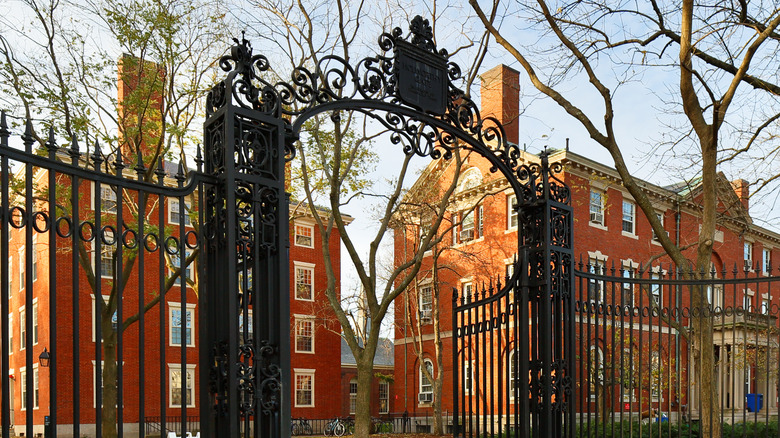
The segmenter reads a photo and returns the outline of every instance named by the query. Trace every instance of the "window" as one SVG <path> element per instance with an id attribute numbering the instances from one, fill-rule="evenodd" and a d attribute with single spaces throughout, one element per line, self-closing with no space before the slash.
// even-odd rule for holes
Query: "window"
<path id="1" fill-rule="evenodd" d="M 663 229 L 664 226 L 664 219 L 665 215 L 661 212 L 655 212 L 657 218 L 661 225 Z M 652 238 L 655 242 L 659 240 L 658 236 L 655 232 L 654 229 L 652 233 Z M 668 236 L 668 231 L 667 234 Z"/>
<path id="2" fill-rule="evenodd" d="M 174 303 L 168 302 L 169 309 L 170 327 L 169 332 L 170 346 L 182 346 L 182 326 L 183 320 L 181 307 L 180 303 Z M 185 333 L 186 337 L 185 341 L 187 347 L 193 347 L 194 345 L 192 334 L 192 328 L 193 316 L 195 305 L 193 304 L 187 303 L 185 313 L 186 320 L 184 322 Z"/>
<path id="3" fill-rule="evenodd" d="M 476 214 L 472 211 L 462 213 L 461 227 L 460 236 L 460 242 L 465 242 L 470 241 L 476 238 L 475 231 L 475 220 L 474 215 Z"/>
<path id="4" fill-rule="evenodd" d="M 117 210 L 117 199 L 116 192 L 109 186 L 100 186 L 101 200 L 101 208 L 103 213 L 109 213 L 116 214 Z"/>
<path id="5" fill-rule="evenodd" d="M 768 298 L 763 298 L 762 300 L 761 309 L 761 313 L 765 315 L 769 315 L 770 303 Z"/>
<path id="6" fill-rule="evenodd" d="M 8 317 L 8 328 L 9 326 L 8 334 L 9 354 L 13 354 L 13 332 L 14 334 L 13 325 L 13 313 L 11 313 Z"/>
<path id="7" fill-rule="evenodd" d="M 661 367 L 660 353 L 658 351 L 654 351 L 651 355 L 650 371 L 651 383 L 651 398 L 655 400 L 659 398 L 661 391 L 661 381 L 663 374 Z"/>
<path id="8" fill-rule="evenodd" d="M 652 297 L 653 297 L 653 301 L 656 305 L 661 306 L 663 302 L 662 291 L 662 285 L 658 283 L 654 283 L 650 285 Z M 651 273 L 650 278 L 653 279 L 661 279 L 661 273 Z"/>
<path id="9" fill-rule="evenodd" d="M 389 382 L 385 381 L 379 381 L 379 414 L 385 414 L 389 413 Z"/>
<path id="10" fill-rule="evenodd" d="M 295 270 L 295 289 L 296 299 L 301 300 L 314 301 L 314 296 L 313 298 L 314 271 L 313 266 L 304 266 L 300 263 L 296 263 Z"/>
<path id="11" fill-rule="evenodd" d="M 590 195 L 590 222 L 595 224 L 604 225 L 604 194 L 601 192 L 595 190 L 591 190 Z"/>
<path id="12" fill-rule="evenodd" d="M 517 227 L 518 223 L 518 212 L 516 195 L 513 194 L 507 197 L 507 219 L 508 217 L 507 225 L 507 229 L 512 229 Z"/>
<path id="13" fill-rule="evenodd" d="M 588 279 L 588 299 L 592 302 L 604 302 L 605 284 L 603 280 L 593 279 Z M 597 275 L 604 275 L 605 260 L 600 260 L 596 258 L 589 258 L 588 267 L 588 272 Z"/>
<path id="14" fill-rule="evenodd" d="M 744 252 L 743 256 L 744 264 L 746 270 L 751 270 L 753 267 L 753 259 L 752 255 L 753 251 L 753 242 L 744 242 Z"/>
<path id="15" fill-rule="evenodd" d="M 420 371 L 420 377 L 419 404 L 425 404 L 432 403 L 433 399 L 433 386 L 431 381 L 425 374 L 421 366 Z M 429 359 L 425 359 L 423 363 L 425 367 L 432 376 L 433 373 L 433 363 Z"/>
<path id="16" fill-rule="evenodd" d="M 621 301 L 622 299 L 621 305 L 626 306 L 633 306 L 634 300 L 634 286 L 632 282 L 622 283 L 621 291 L 622 293 Z M 630 279 L 634 277 L 634 273 L 633 269 L 629 266 L 624 268 L 622 272 L 622 277 L 625 278 Z"/>
<path id="17" fill-rule="evenodd" d="M 636 234 L 635 225 L 635 205 L 631 202 L 624 200 L 622 208 L 622 231 L 626 233 Z"/>
<path id="18" fill-rule="evenodd" d="M 26 286 L 25 285 L 26 281 L 25 276 L 25 269 L 26 263 L 24 257 L 24 247 L 21 247 L 18 252 L 19 256 L 19 284 L 20 282 L 19 289 L 20 291 L 24 290 Z"/>
<path id="19" fill-rule="evenodd" d="M 356 412 L 357 398 L 357 394 L 358 388 L 357 379 L 351 379 L 349 385 L 349 398 L 350 396 L 349 413 L 353 416 Z"/>
<path id="20" fill-rule="evenodd" d="M 314 318 L 306 316 L 307 317 L 295 317 L 295 351 L 301 353 L 314 353 Z"/>
<path id="21" fill-rule="evenodd" d="M 171 268 L 170 266 L 169 271 L 169 275 L 173 275 L 175 269 L 181 269 L 181 260 L 178 254 L 170 255 Z M 184 274 L 189 281 L 194 281 L 193 270 L 193 266 L 196 260 L 192 260 L 184 269 Z M 176 286 L 181 284 L 181 277 L 180 275 L 176 277 L 175 282 Z M 186 253 L 185 264 L 187 259 L 191 256 L 192 252 L 191 250 L 187 250 Z"/>
<path id="22" fill-rule="evenodd" d="M 193 391 L 195 375 L 195 364 L 187 364 L 185 372 L 186 377 L 182 380 L 182 373 L 181 364 L 168 364 L 169 370 L 169 407 L 182 407 L 182 381 L 185 381 L 184 391 L 185 403 L 185 407 L 195 407 L 195 401 L 193 395 Z"/>
<path id="23" fill-rule="evenodd" d="M 20 371 L 21 395 L 21 410 L 27 410 L 27 372 L 23 367 Z"/>
<path id="24" fill-rule="evenodd" d="M 32 245 L 32 263 L 31 270 L 32 280 L 34 283 L 37 279 L 38 264 L 37 245 L 37 235 L 34 235 Z"/>
<path id="25" fill-rule="evenodd" d="M 25 308 L 21 307 L 19 310 L 20 316 L 20 350 L 25 350 L 26 346 L 26 319 Z"/>
<path id="26" fill-rule="evenodd" d="M 33 370 L 33 409 L 39 409 L 39 397 L 40 393 L 39 388 L 39 374 L 37 366 L 34 365 Z"/>
<path id="27" fill-rule="evenodd" d="M 35 302 L 32 307 L 32 339 L 33 345 L 38 345 L 38 332 L 39 334 L 38 325 L 38 306 Z"/>
<path id="28" fill-rule="evenodd" d="M 762 252 L 763 252 L 763 259 L 762 257 L 763 264 L 762 269 L 764 273 L 769 273 L 771 270 L 771 249 L 768 248 L 764 248 Z"/>
<path id="29" fill-rule="evenodd" d="M 314 407 L 314 370 L 297 370 L 295 373 L 295 407 Z"/>
<path id="30" fill-rule="evenodd" d="M 477 209 L 477 236 L 481 238 L 484 234 L 484 209 L 483 205 L 479 205 Z"/>
<path id="31" fill-rule="evenodd" d="M 427 324 L 432 322 L 433 298 L 432 287 L 429 285 L 420 288 L 419 297 L 420 324 Z"/>
<path id="32" fill-rule="evenodd" d="M 743 307 L 745 311 L 752 312 L 753 308 L 752 301 L 752 292 L 751 294 L 749 290 L 748 292 L 745 293 L 744 298 Z"/>
<path id="33" fill-rule="evenodd" d="M 12 295 L 13 271 L 14 273 L 13 264 L 13 258 L 9 256 L 8 265 L 8 273 L 7 277 L 8 285 L 7 283 L 9 296 Z"/>
<path id="34" fill-rule="evenodd" d="M 472 283 L 470 282 L 464 282 L 462 285 L 462 300 L 464 304 L 467 303 L 471 302 L 472 298 Z"/>
<path id="35" fill-rule="evenodd" d="M 519 387 L 519 382 L 517 369 L 518 365 L 518 356 L 516 355 L 516 351 L 513 350 L 511 353 L 509 365 L 509 375 L 510 383 L 509 381 L 510 391 L 510 398 L 515 398 L 515 393 Z"/>
<path id="36" fill-rule="evenodd" d="M 181 212 L 179 199 L 169 199 L 169 212 L 168 221 L 172 224 L 179 225 L 183 215 L 184 225 L 189 227 L 191 224 L 191 219 L 189 213 L 191 210 L 191 203 L 187 201 L 184 202 L 185 206 L 185 211 Z"/>
<path id="37" fill-rule="evenodd" d="M 712 309 L 716 309 L 723 306 L 723 286 L 719 284 L 716 285 L 708 286 L 706 290 L 708 302 L 712 307 Z"/>
<path id="38" fill-rule="evenodd" d="M 313 226 L 309 225 L 304 225 L 295 223 L 295 237 L 294 241 L 296 246 L 306 247 L 309 248 L 313 248 Z"/>

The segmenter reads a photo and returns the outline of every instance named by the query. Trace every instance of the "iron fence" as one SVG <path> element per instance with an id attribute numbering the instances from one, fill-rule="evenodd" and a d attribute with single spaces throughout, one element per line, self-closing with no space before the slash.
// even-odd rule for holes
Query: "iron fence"
<path id="1" fill-rule="evenodd" d="M 780 363 L 780 297 L 778 283 L 780 279 L 761 269 L 714 267 L 708 272 L 681 271 L 669 265 L 608 267 L 600 260 L 580 262 L 575 272 L 576 290 L 577 398 L 578 436 L 706 436 L 706 431 L 722 425 L 724 436 L 778 436 L 777 423 L 779 404 L 778 368 Z"/>
<path id="2" fill-rule="evenodd" d="M 421 413 L 397 412 L 395 413 L 381 414 L 376 417 L 372 417 L 371 433 L 380 434 L 433 433 L 434 417 L 428 413 Z M 291 422 L 291 434 L 303 436 L 318 435 L 328 435 L 327 427 L 334 419 L 293 418 Z M 452 434 L 454 417 L 452 412 L 446 410 L 442 415 L 445 434 Z M 346 421 L 350 421 L 349 416 Z"/>

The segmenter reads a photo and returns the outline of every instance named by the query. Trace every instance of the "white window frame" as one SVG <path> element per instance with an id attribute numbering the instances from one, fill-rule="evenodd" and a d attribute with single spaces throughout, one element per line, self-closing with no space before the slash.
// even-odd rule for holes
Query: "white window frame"
<path id="1" fill-rule="evenodd" d="M 655 368 L 657 373 L 662 372 L 662 359 L 659 351 L 652 351 L 650 357 L 649 369 L 650 377 L 650 396 L 652 401 L 657 401 L 660 399 L 663 392 L 663 386 L 662 377 L 656 378 L 653 377 L 653 371 Z"/>
<path id="2" fill-rule="evenodd" d="M 24 291 L 26 286 L 25 284 L 26 282 L 25 276 L 26 272 L 25 273 L 25 268 L 26 262 L 25 264 L 24 254 L 25 246 L 21 246 L 18 251 L 19 259 L 19 267 L 20 265 L 19 272 L 19 291 Z"/>
<path id="3" fill-rule="evenodd" d="M 656 216 L 658 220 L 659 220 L 662 227 L 663 228 L 665 228 L 665 222 L 664 220 L 665 216 L 664 212 L 655 211 Z M 660 244 L 660 240 L 658 236 L 652 228 L 651 227 L 652 237 L 651 241 L 656 244 Z M 668 236 L 668 230 L 666 233 L 667 233 Z"/>
<path id="4" fill-rule="evenodd" d="M 177 363 L 168 363 L 169 376 L 168 383 L 168 390 L 169 408 L 179 409 L 183 407 L 179 404 L 175 404 L 174 400 L 174 396 L 176 393 L 180 393 L 180 389 L 174 387 L 174 373 L 181 373 L 181 364 Z M 187 386 L 187 377 L 191 376 L 191 387 L 188 388 L 189 392 L 189 401 L 184 408 L 196 408 L 195 398 L 195 380 L 196 376 L 195 372 L 196 368 L 196 364 L 187 364 L 186 366 L 186 376 L 183 380 L 183 384 Z M 185 398 L 187 395 L 185 391 Z"/>
<path id="5" fill-rule="evenodd" d="M 39 376 L 38 364 L 33 364 L 33 410 L 39 409 L 40 401 Z"/>
<path id="6" fill-rule="evenodd" d="M 761 314 L 766 315 L 768 315 L 770 310 L 770 298 L 768 294 L 762 294 L 761 305 Z"/>
<path id="7" fill-rule="evenodd" d="M 518 215 L 518 211 L 512 207 L 517 204 L 517 199 L 514 193 L 507 196 L 507 226 L 506 230 L 513 230 L 517 229 L 519 219 Z"/>
<path id="8" fill-rule="evenodd" d="M 743 245 L 743 259 L 745 267 L 748 271 L 752 272 L 754 267 L 753 262 L 753 251 L 754 249 L 753 242 L 745 241 Z"/>
<path id="9" fill-rule="evenodd" d="M 9 332 L 8 336 L 9 354 L 13 354 L 13 336 L 14 332 L 13 317 L 13 312 L 11 312 L 8 316 L 8 322 Z"/>
<path id="10" fill-rule="evenodd" d="M 433 382 L 427 380 L 423 372 L 422 367 L 423 366 L 430 369 L 432 375 L 434 370 L 433 366 L 433 362 L 429 359 L 424 359 L 419 369 L 419 383 L 418 400 L 420 400 L 420 405 L 429 405 L 430 403 L 421 401 L 423 394 L 430 394 L 432 401 L 433 387 Z"/>
<path id="11" fill-rule="evenodd" d="M 475 210 L 476 212 L 476 229 L 475 233 L 476 233 L 475 237 L 478 239 L 484 237 L 484 204 L 479 204 Z"/>
<path id="12" fill-rule="evenodd" d="M 461 212 L 460 231 L 458 236 L 459 238 L 459 243 L 464 243 L 472 241 L 477 238 L 476 233 L 476 214 L 475 210 L 468 210 Z"/>
<path id="13" fill-rule="evenodd" d="M 433 313 L 433 287 L 430 283 L 419 286 L 418 300 L 419 310 L 419 324 L 428 324 L 432 323 Z"/>
<path id="14" fill-rule="evenodd" d="M 771 267 L 771 248 L 764 247 L 762 250 L 762 270 L 765 275 L 768 275 L 769 271 Z"/>
<path id="15" fill-rule="evenodd" d="M 743 309 L 747 312 L 753 312 L 755 309 L 753 303 L 754 299 L 752 298 L 755 296 L 755 292 L 748 288 L 744 291 L 743 300 Z"/>
<path id="16" fill-rule="evenodd" d="M 588 279 L 588 284 L 587 297 L 590 303 L 605 302 L 606 285 L 605 281 L 601 281 L 592 279 Z M 600 256 L 589 256 L 588 263 L 588 269 L 591 274 L 602 276 L 607 275 L 604 271 L 607 258 L 599 255 Z"/>
<path id="17" fill-rule="evenodd" d="M 297 246 L 307 248 L 314 248 L 314 226 L 310 224 L 300 223 L 296 221 L 294 224 L 294 245 Z M 304 230 L 308 230 L 310 236 L 307 236 L 304 234 L 299 234 L 299 228 L 302 232 Z M 308 237 L 309 241 L 309 245 L 305 244 L 305 239 Z M 299 242 L 299 237 L 303 238 L 303 242 Z"/>
<path id="18" fill-rule="evenodd" d="M 295 351 L 296 353 L 313 354 L 315 353 L 315 316 L 309 315 L 294 315 L 294 333 Z M 298 331 L 299 327 L 299 323 L 306 323 L 310 324 L 311 332 L 311 350 L 300 350 L 298 347 L 298 343 L 299 335 Z"/>
<path id="19" fill-rule="evenodd" d="M 629 282 L 621 283 L 620 290 L 621 294 L 620 301 L 623 306 L 633 306 L 635 297 L 635 284 Z M 633 264 L 630 263 L 623 266 L 623 270 L 621 274 L 622 278 L 633 279 L 635 274 Z M 629 292 L 629 290 L 631 299 L 629 303 L 626 299 Z"/>
<path id="20" fill-rule="evenodd" d="M 464 395 L 471 395 L 473 387 L 474 381 L 473 371 L 474 369 L 474 360 L 470 361 L 465 361 L 464 363 L 465 367 L 464 372 L 464 376 L 463 391 Z"/>
<path id="21" fill-rule="evenodd" d="M 37 298 L 33 299 L 32 312 L 32 341 L 33 345 L 38 345 L 39 338 L 38 311 L 38 307 Z"/>
<path id="22" fill-rule="evenodd" d="M 357 393 L 358 383 L 356 378 L 351 378 L 349 384 L 349 414 L 353 416 L 356 412 L 357 402 Z"/>
<path id="23" fill-rule="evenodd" d="M 378 390 L 379 398 L 379 414 L 389 414 L 390 391 L 390 387 L 389 382 L 385 380 L 381 380 L 379 383 L 379 392 Z M 384 398 L 383 395 L 383 387 L 384 389 Z"/>
<path id="24" fill-rule="evenodd" d="M 174 343 L 174 333 L 180 333 L 182 327 L 174 327 L 174 312 L 177 311 L 181 312 L 181 302 L 172 302 L 167 302 L 168 308 L 168 332 L 169 346 L 174 347 L 180 347 L 182 343 Z M 194 339 L 195 323 L 195 312 L 196 304 L 192 303 L 186 303 L 185 308 L 185 315 L 189 315 L 190 319 L 190 325 L 189 329 L 190 333 L 189 338 L 189 342 L 187 342 L 186 347 L 195 347 Z"/>
<path id="25" fill-rule="evenodd" d="M 168 268 L 168 276 L 173 276 L 174 270 L 172 269 L 180 268 L 181 261 L 178 253 L 170 255 L 171 267 Z M 185 267 L 184 273 L 184 277 L 190 281 L 194 281 L 194 269 L 196 262 L 195 258 L 190 264 Z M 177 276 L 174 282 L 175 285 L 181 285 L 181 275 Z M 185 252 L 185 261 L 192 254 L 192 250 L 188 249 Z M 185 280 L 185 284 L 190 287 L 186 282 Z"/>
<path id="26" fill-rule="evenodd" d="M 294 261 L 294 275 L 295 295 L 295 299 L 301 301 L 306 301 L 313 302 L 315 299 L 315 293 L 314 289 L 315 281 L 315 265 L 310 263 Z M 298 290 L 298 275 L 299 269 L 304 270 L 310 272 L 310 298 L 299 297 Z"/>
<path id="27" fill-rule="evenodd" d="M 168 223 L 174 225 L 180 225 L 180 221 L 179 217 L 182 213 L 184 217 L 184 225 L 187 227 L 191 226 L 191 219 L 188 213 L 192 208 L 191 202 L 184 200 L 185 207 L 185 211 L 181 213 L 179 206 L 179 200 L 175 198 L 168 198 Z"/>
<path id="28" fill-rule="evenodd" d="M 32 283 L 37 281 L 38 262 L 37 249 L 37 234 L 34 234 L 32 241 L 32 264 L 31 269 Z"/>
<path id="29" fill-rule="evenodd" d="M 623 199 L 622 206 L 622 224 L 621 229 L 623 234 L 628 236 L 633 237 L 637 235 L 636 224 L 636 204 L 628 200 Z M 631 231 L 625 229 L 627 224 L 630 224 Z M 627 206 L 629 211 L 627 212 Z"/>
<path id="30" fill-rule="evenodd" d="M 294 407 L 315 407 L 315 369 L 294 369 L 293 379 L 294 391 Z M 310 377 L 310 393 L 311 403 L 307 404 L 299 403 L 299 391 L 308 391 L 305 389 L 299 389 L 298 382 L 299 382 L 298 377 Z"/>
<path id="31" fill-rule="evenodd" d="M 101 213 L 108 214 L 116 214 L 117 210 L 118 203 L 117 194 L 110 185 L 106 184 L 101 184 L 101 197 L 100 195 L 101 203 Z M 95 201 L 95 184 L 94 181 L 91 185 L 92 189 L 91 191 L 92 193 L 90 197 L 90 206 L 93 211 L 96 210 Z M 105 209 L 106 202 L 111 202 L 112 200 L 114 204 L 113 208 Z"/>
<path id="32" fill-rule="evenodd" d="M 467 303 L 472 301 L 474 295 L 473 282 L 469 279 L 461 280 L 461 296 L 463 303 Z"/>
<path id="33" fill-rule="evenodd" d="M 510 353 L 508 366 L 509 376 L 509 387 L 510 393 L 509 398 L 514 401 L 515 395 L 515 387 L 519 382 L 517 378 L 517 370 L 515 364 L 516 356 L 515 356 L 517 352 L 514 348 Z"/>
<path id="34" fill-rule="evenodd" d="M 27 411 L 27 383 L 26 385 L 27 373 L 26 366 L 22 366 L 24 367 L 20 367 L 19 374 L 20 372 L 20 397 L 21 395 L 20 410 L 23 411 Z"/>
<path id="35" fill-rule="evenodd" d="M 11 255 L 8 260 L 8 273 L 7 277 L 8 281 L 7 287 L 8 285 L 8 291 L 9 297 L 13 295 L 13 287 L 12 289 L 14 275 L 12 274 L 15 272 L 13 268 L 13 258 Z"/>
<path id="36" fill-rule="evenodd" d="M 589 224 L 596 225 L 596 226 L 605 227 L 605 200 L 606 192 L 592 187 L 590 190 L 589 199 Z M 593 201 L 598 201 L 599 205 L 595 206 Z M 598 199 L 594 199 L 597 195 Z M 599 210 L 595 211 L 595 207 Z"/>
<path id="37" fill-rule="evenodd" d="M 25 306 L 21 306 L 19 309 L 20 319 L 19 317 L 20 333 L 20 346 L 19 350 L 23 352 L 26 348 L 26 335 L 27 335 L 25 327 L 26 323 L 26 319 Z"/>

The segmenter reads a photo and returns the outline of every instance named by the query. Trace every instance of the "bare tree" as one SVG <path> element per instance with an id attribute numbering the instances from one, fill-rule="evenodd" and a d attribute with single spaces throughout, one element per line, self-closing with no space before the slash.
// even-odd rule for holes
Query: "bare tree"
<path id="1" fill-rule="evenodd" d="M 718 203 L 715 180 L 724 148 L 718 139 L 728 134 L 747 133 L 748 137 L 776 127 L 778 86 L 772 83 L 778 37 L 776 30 L 780 20 L 780 10 L 768 2 L 699 4 L 686 0 L 680 4 L 662 4 L 653 0 L 646 4 L 626 4 L 615 7 L 605 2 L 566 2 L 554 8 L 545 0 L 515 3 L 523 26 L 529 26 L 542 34 L 535 48 L 514 38 L 505 19 L 507 12 L 497 0 L 488 12 L 475 0 L 469 0 L 474 11 L 499 44 L 518 62 L 535 88 L 558 105 L 587 130 L 590 137 L 609 152 L 626 188 L 645 214 L 668 256 L 680 267 L 696 266 L 687 277 L 697 277 L 696 271 L 705 272 L 710 266 Z M 702 181 L 701 215 L 702 226 L 696 251 L 685 253 L 663 232 L 652 203 L 629 171 L 623 155 L 625 139 L 619 139 L 614 127 L 621 121 L 615 110 L 616 89 L 643 74 L 662 69 L 676 69 L 678 83 L 670 80 L 669 87 L 678 87 L 671 97 L 674 107 L 681 106 L 685 115 L 682 138 L 677 139 L 677 148 L 696 144 L 697 171 Z M 700 316 L 691 320 L 699 342 L 694 346 L 695 367 L 701 383 L 701 416 L 715 421 L 702 423 L 705 436 L 720 437 L 719 407 L 716 403 L 712 335 L 712 320 Z M 578 106 L 562 85 L 563 80 L 583 76 L 598 97 L 601 110 Z M 757 122 L 758 114 L 747 116 L 732 105 L 739 97 L 770 102 L 770 109 L 761 112 L 762 120 Z M 693 288 L 692 306 L 706 306 L 706 296 L 702 288 Z M 602 69 L 600 63 L 610 63 L 611 69 Z"/>

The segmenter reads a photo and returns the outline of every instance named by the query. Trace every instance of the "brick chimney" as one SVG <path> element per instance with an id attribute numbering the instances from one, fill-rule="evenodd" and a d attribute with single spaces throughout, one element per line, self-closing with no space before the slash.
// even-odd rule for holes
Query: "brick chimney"
<path id="1" fill-rule="evenodd" d="M 736 194 L 740 200 L 745 210 L 748 211 L 749 207 L 749 184 L 746 180 L 742 179 L 738 179 L 731 182 L 732 187 Z"/>
<path id="2" fill-rule="evenodd" d="M 127 54 L 123 54 L 118 63 L 118 80 L 117 99 L 120 130 L 120 141 L 122 153 L 126 162 L 135 163 L 136 157 L 135 147 L 140 145 L 142 156 L 149 157 L 156 147 L 162 133 L 163 89 L 165 81 L 165 71 L 158 63 L 142 60 Z M 139 117 L 141 122 L 139 127 Z"/>
<path id="3" fill-rule="evenodd" d="M 503 64 L 495 67 L 482 74 L 481 79 L 481 112 L 483 117 L 491 116 L 497 118 L 504 126 L 507 136 L 507 141 L 517 144 L 519 140 L 519 94 L 520 90 L 519 81 L 519 72 Z"/>

